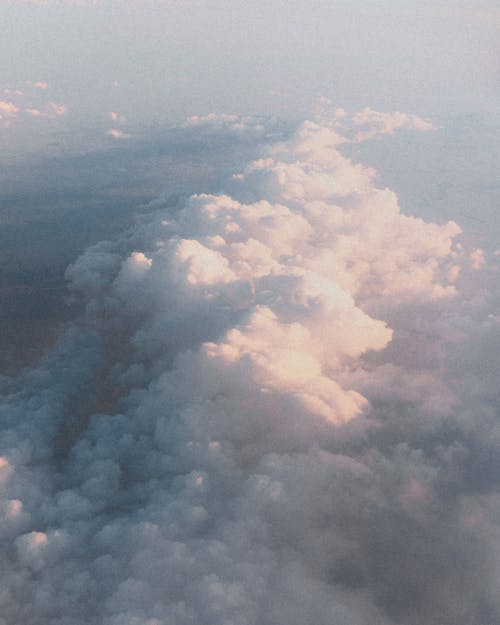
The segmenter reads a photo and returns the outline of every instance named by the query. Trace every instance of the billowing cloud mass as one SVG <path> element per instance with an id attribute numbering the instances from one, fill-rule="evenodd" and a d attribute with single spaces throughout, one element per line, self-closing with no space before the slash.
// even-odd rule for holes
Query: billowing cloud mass
<path id="1" fill-rule="evenodd" d="M 481 250 L 465 248 L 457 223 L 431 223 L 402 214 L 394 191 L 377 187 L 376 172 L 343 156 L 341 145 L 405 127 L 427 131 L 427 124 L 400 114 L 390 117 L 367 109 L 354 117 L 339 113 L 302 123 L 291 137 L 263 148 L 259 157 L 229 179 L 219 194 L 197 194 L 174 204 L 160 197 L 124 237 L 92 246 L 66 270 L 71 290 L 86 301 L 85 317 L 71 324 L 38 367 L 3 383 L 0 466 L 2 531 L 0 622 L 7 625 L 492 625 L 498 624 L 500 434 L 497 379 L 500 341 L 498 308 L 497 273 Z M 241 131 L 239 120 L 214 118 L 215 124 Z M 211 123 L 209 118 L 192 118 L 187 125 Z"/>

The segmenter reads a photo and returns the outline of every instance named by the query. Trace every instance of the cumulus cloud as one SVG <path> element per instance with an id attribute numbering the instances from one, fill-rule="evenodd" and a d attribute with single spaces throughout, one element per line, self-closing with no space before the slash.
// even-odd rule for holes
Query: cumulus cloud
<path id="1" fill-rule="evenodd" d="M 375 111 L 367 107 L 352 117 L 353 124 L 361 128 L 356 134 L 356 141 L 363 141 L 374 137 L 381 134 L 392 134 L 399 129 L 409 129 L 421 131 L 429 131 L 434 129 L 432 122 L 415 115 L 398 112 L 390 114 Z"/>
<path id="2" fill-rule="evenodd" d="M 495 285 L 497 276 L 479 250 L 467 250 L 460 242 L 460 228 L 453 222 L 437 224 L 402 214 L 394 192 L 376 187 L 376 172 L 342 155 L 342 144 L 379 130 L 380 117 L 362 111 L 363 122 L 339 113 L 302 123 L 287 140 L 263 147 L 259 157 L 229 179 L 218 194 L 196 194 L 172 206 L 160 199 L 126 236 L 90 248 L 66 270 L 72 290 L 86 301 L 85 317 L 68 328 L 39 367 L 6 381 L 0 421 L 0 513 L 3 519 L 1 614 L 5 625 L 221 625 L 374 625 L 483 625 L 500 621 L 498 596 L 499 473 L 498 383 L 498 291 L 486 294 L 476 278 Z M 211 133 L 242 121 L 229 118 L 191 119 L 187 125 L 213 125 Z"/>
<path id="3" fill-rule="evenodd" d="M 327 98 L 321 98 L 317 105 L 317 115 L 323 125 L 331 126 L 339 130 L 345 139 L 355 143 L 360 143 L 385 134 L 393 134 L 399 130 L 410 130 L 424 132 L 435 130 L 435 125 L 429 120 L 416 115 L 397 111 L 393 112 L 382 112 L 366 107 L 361 111 L 352 114 L 341 108 L 334 108 L 332 101 Z"/>
<path id="4" fill-rule="evenodd" d="M 10 124 L 12 120 L 16 118 L 17 114 L 19 113 L 19 109 L 13 102 L 0 100 L 0 120 L 2 120 L 4 124 Z"/>
<path id="5" fill-rule="evenodd" d="M 0 121 L 2 121 L 4 126 L 10 126 L 15 122 L 27 121 L 28 118 L 49 119 L 54 119 L 63 116 L 67 114 L 67 107 L 63 104 L 46 99 L 46 94 L 44 93 L 49 87 L 48 83 L 44 81 L 24 81 L 24 85 L 23 90 L 16 88 L 7 87 L 2 90 L 11 99 L 7 101 L 0 101 Z"/>

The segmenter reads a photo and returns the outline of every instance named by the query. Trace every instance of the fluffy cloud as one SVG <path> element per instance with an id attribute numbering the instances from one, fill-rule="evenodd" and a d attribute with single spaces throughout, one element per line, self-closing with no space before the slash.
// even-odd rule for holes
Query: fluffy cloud
<path id="1" fill-rule="evenodd" d="M 11 99 L 7 101 L 0 101 L 0 122 L 6 127 L 10 126 L 15 122 L 20 122 L 23 117 L 26 122 L 27 118 L 50 119 L 54 119 L 63 116 L 67 114 L 67 107 L 63 104 L 48 100 L 40 94 L 45 92 L 49 86 L 47 82 L 43 81 L 25 81 L 23 90 L 7 87 L 2 90 Z"/>
<path id="2" fill-rule="evenodd" d="M 391 114 L 383 113 L 375 111 L 367 107 L 352 118 L 353 123 L 360 128 L 356 135 L 356 141 L 363 141 L 374 137 L 381 134 L 392 134 L 399 129 L 409 129 L 421 131 L 429 131 L 434 129 L 432 122 L 415 115 L 398 112 Z"/>
<path id="3" fill-rule="evenodd" d="M 12 120 L 16 118 L 18 113 L 19 113 L 19 109 L 13 102 L 9 101 L 4 101 L 0 100 L 0 120 L 3 124 L 7 126 L 11 124 Z"/>
<path id="4" fill-rule="evenodd" d="M 498 392 L 494 372 L 498 370 L 498 294 L 477 287 L 477 276 L 493 285 L 497 276 L 480 250 L 467 251 L 460 243 L 460 228 L 454 223 L 437 224 L 401 214 L 395 193 L 376 186 L 376 172 L 343 156 L 342 144 L 417 122 L 388 122 L 383 115 L 364 111 L 358 116 L 341 115 L 304 122 L 289 139 L 263 148 L 259 157 L 229 179 L 219 194 L 197 194 L 172 206 L 160 199 L 124 238 L 91 247 L 67 269 L 71 288 L 86 300 L 86 315 L 67 329 L 39 367 L 5 383 L 0 435 L 2 585 L 0 609 L 4 625 L 218 625 L 222 623 L 248 625 L 395 625 L 482 625 L 499 621 L 498 580 L 499 465 Z M 188 125 L 213 126 L 210 133 L 252 122 L 230 118 L 188 120 Z"/>
<path id="5" fill-rule="evenodd" d="M 318 117 L 326 125 L 333 126 L 341 131 L 344 138 L 348 137 L 350 141 L 358 143 L 386 134 L 392 134 L 399 130 L 410 130 L 422 132 L 432 131 L 436 128 L 431 121 L 413 114 L 403 113 L 398 111 L 389 113 L 376 111 L 368 107 L 354 114 L 350 114 L 342 108 L 334 108 L 331 101 L 327 98 L 321 98 L 318 103 L 317 110 Z"/>

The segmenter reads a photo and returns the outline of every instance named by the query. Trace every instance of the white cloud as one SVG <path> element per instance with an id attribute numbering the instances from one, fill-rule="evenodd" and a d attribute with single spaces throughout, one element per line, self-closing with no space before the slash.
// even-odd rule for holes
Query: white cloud
<path id="1" fill-rule="evenodd" d="M 66 278 L 87 303 L 84 319 L 69 327 L 39 367 L 11 382 L 0 411 L 0 476 L 3 472 L 0 513 L 6 521 L 0 605 L 5 625 L 233 624 L 248 625 L 391 625 L 395 622 L 468 625 L 487 608 L 496 620 L 500 612 L 494 584 L 499 559 L 491 550 L 498 527 L 496 452 L 499 446 L 497 419 L 498 321 L 490 316 L 492 303 L 476 283 L 484 257 L 457 244 L 461 229 L 454 223 L 435 224 L 401 214 L 395 192 L 376 187 L 374 171 L 345 157 L 341 151 L 362 125 L 343 114 L 330 119 L 304 122 L 290 138 L 263 148 L 258 158 L 227 182 L 218 194 L 196 194 L 173 207 L 160 199 L 151 204 L 151 213 L 120 239 L 90 247 L 68 270 Z M 187 123 L 225 133 L 241 120 L 221 116 Z M 475 359 L 478 345 L 488 346 L 490 378 Z M 363 132 L 379 132 L 380 118 L 369 113 Z M 487 472 L 490 483 L 477 486 L 475 470 Z"/>
<path id="2" fill-rule="evenodd" d="M 367 140 L 382 134 L 392 134 L 398 129 L 409 129 L 421 131 L 429 131 L 435 128 L 431 121 L 422 118 L 418 116 L 399 112 L 391 113 L 392 114 L 377 112 L 367 107 L 362 111 L 353 116 L 352 120 L 355 125 L 362 128 L 355 136 L 355 140 L 359 142 Z"/>
<path id="3" fill-rule="evenodd" d="M 331 127 L 339 131 L 345 141 L 357 143 L 363 142 L 384 134 L 393 134 L 399 130 L 411 130 L 423 132 L 435 130 L 434 124 L 429 120 L 418 116 L 397 111 L 391 113 L 376 111 L 368 107 L 354 114 L 350 114 L 342 108 L 335 108 L 333 102 L 327 98 L 320 98 L 317 107 L 317 116 L 324 126 Z"/>

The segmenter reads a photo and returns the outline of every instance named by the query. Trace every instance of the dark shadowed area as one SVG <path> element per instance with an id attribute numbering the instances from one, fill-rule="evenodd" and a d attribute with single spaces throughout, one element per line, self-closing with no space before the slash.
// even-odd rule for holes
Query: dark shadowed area
<path id="1" fill-rule="evenodd" d="M 55 147 L 47 156 L 42 153 L 20 155 L 4 154 L 0 162 L 0 260 L 2 267 L 0 278 L 0 373 L 14 374 L 23 367 L 35 363 L 45 348 L 53 343 L 61 324 L 79 314 L 79 305 L 67 294 L 64 273 L 68 265 L 87 247 L 104 239 L 113 238 L 131 226 L 135 216 L 149 210 L 146 205 L 161 194 L 175 198 L 187 194 L 213 191 L 236 163 L 246 161 L 255 149 L 257 136 L 245 135 L 236 140 L 223 132 L 217 135 L 204 129 L 154 128 L 136 128 L 136 137 L 81 154 Z M 286 131 L 287 125 L 275 123 L 275 128 L 268 134 L 276 136 Z"/>

